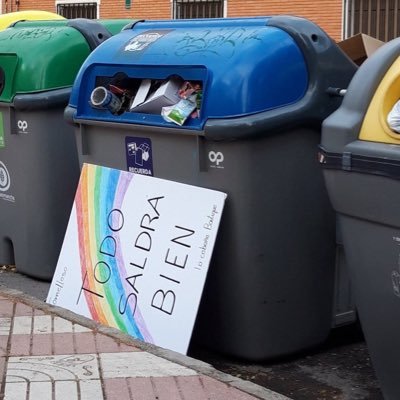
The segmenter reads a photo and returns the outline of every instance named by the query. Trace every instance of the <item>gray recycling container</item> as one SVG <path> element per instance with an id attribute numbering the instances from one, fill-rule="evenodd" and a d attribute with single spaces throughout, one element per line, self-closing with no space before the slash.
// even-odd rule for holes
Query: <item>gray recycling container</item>
<path id="1" fill-rule="evenodd" d="M 307 20 L 294 17 L 262 17 L 234 19 L 144 21 L 127 28 L 100 46 L 88 57 L 75 81 L 65 118 L 75 125 L 80 163 L 91 163 L 224 191 L 228 196 L 197 320 L 192 343 L 207 346 L 228 354 L 249 359 L 264 359 L 291 353 L 320 343 L 328 336 L 332 323 L 335 252 L 335 215 L 329 204 L 317 158 L 321 121 L 339 106 L 341 99 L 328 93 L 330 88 L 346 87 L 357 68 L 321 29 Z M 198 118 L 190 118 L 181 126 L 164 120 L 160 114 L 159 98 L 170 96 L 177 79 L 201 88 L 202 96 Z M 148 82 L 163 87 L 137 106 L 135 101 Z M 117 102 L 101 108 L 107 90 L 114 94 L 123 93 Z M 125 95 L 133 97 L 127 103 Z"/>
<path id="2" fill-rule="evenodd" d="M 112 35 L 107 28 L 108 23 L 115 32 L 115 21 L 70 20 L 18 22 L 0 33 L 0 264 L 15 264 L 19 272 L 38 278 L 47 280 L 51 279 L 56 265 L 79 176 L 79 165 L 73 130 L 63 119 L 63 112 L 68 102 L 72 85 L 78 70 L 92 49 Z M 120 20 L 120 30 L 129 21 Z"/>
<path id="3" fill-rule="evenodd" d="M 362 65 L 351 82 L 341 107 L 323 122 L 320 159 L 330 198 L 340 220 L 346 257 L 348 261 L 353 290 L 360 320 L 375 370 L 385 399 L 396 400 L 400 398 L 400 351 L 397 342 L 400 332 L 400 322 L 398 317 L 400 312 L 400 216 L 398 209 L 400 198 L 400 135 L 390 129 L 386 120 L 388 113 L 400 96 L 400 39 L 396 39 L 383 46 Z"/>

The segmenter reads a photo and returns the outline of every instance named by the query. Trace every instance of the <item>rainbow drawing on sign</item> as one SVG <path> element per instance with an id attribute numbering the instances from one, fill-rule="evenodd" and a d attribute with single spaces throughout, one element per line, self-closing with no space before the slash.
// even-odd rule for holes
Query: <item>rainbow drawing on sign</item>
<path id="1" fill-rule="evenodd" d="M 113 169 L 103 168 L 94 165 L 84 164 L 75 199 L 78 231 L 81 272 L 83 284 L 81 294 L 85 299 L 92 319 L 109 326 L 114 327 L 136 338 L 150 343 L 154 343 L 153 339 L 147 328 L 137 303 L 137 298 L 129 281 L 123 258 L 120 242 L 119 231 L 123 225 L 123 215 L 120 211 L 126 191 L 134 175 Z"/>

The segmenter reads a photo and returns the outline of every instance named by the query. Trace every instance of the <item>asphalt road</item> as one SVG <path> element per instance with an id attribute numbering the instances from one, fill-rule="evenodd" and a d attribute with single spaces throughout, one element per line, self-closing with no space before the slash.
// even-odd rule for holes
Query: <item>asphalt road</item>
<path id="1" fill-rule="evenodd" d="M 360 326 L 356 324 L 333 330 L 327 342 L 315 349 L 283 359 L 269 361 L 255 364 L 232 359 L 222 355 L 209 352 L 204 349 L 190 349 L 189 355 L 212 364 L 215 368 L 246 380 L 248 380 L 285 395 L 295 400 L 383 400 L 374 372 L 371 366 L 369 355 Z M 49 283 L 36 280 L 9 269 L 0 268 L 0 285 L 19 290 L 44 301 L 47 295 Z"/>
<path id="2" fill-rule="evenodd" d="M 335 329 L 331 334 L 327 342 L 318 348 L 284 359 L 270 361 L 260 364 L 253 364 L 230 359 L 222 356 L 198 350 L 191 352 L 193 357 L 208 362 L 218 369 L 243 379 L 248 380 L 297 400 L 383 400 L 374 372 L 371 365 L 368 350 L 361 329 L 358 324 Z"/>

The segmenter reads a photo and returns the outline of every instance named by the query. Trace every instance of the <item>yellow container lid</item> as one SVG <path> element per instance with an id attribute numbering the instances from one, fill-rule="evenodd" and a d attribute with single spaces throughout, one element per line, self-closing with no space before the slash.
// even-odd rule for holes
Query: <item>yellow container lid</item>
<path id="1" fill-rule="evenodd" d="M 46 11 L 34 10 L 28 10 L 26 11 L 20 11 L 8 13 L 0 15 L 0 30 L 4 30 L 12 24 L 19 21 L 30 20 L 49 20 L 66 19 L 58 14 Z"/>
<path id="2" fill-rule="evenodd" d="M 400 144 L 400 134 L 391 130 L 387 122 L 387 116 L 393 106 L 400 98 L 400 58 L 397 58 L 388 70 L 378 86 L 369 106 L 362 125 L 359 136 L 360 140 L 393 144 Z"/>

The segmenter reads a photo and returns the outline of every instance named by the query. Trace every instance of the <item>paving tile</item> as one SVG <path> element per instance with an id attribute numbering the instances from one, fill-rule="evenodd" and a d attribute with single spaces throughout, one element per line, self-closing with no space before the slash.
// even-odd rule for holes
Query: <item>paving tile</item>
<path id="1" fill-rule="evenodd" d="M 3 318 L 0 318 L 0 336 L 6 335 L 7 336 L 9 335 L 11 327 L 11 317 L 7 317 Z"/>
<path id="2" fill-rule="evenodd" d="M 9 353 L 12 356 L 26 356 L 30 355 L 30 350 L 31 336 L 29 335 L 12 335 L 11 347 Z"/>
<path id="3" fill-rule="evenodd" d="M 135 377 L 152 377 L 175 376 L 184 376 L 197 375 L 196 371 L 190 369 L 145 352 L 129 352 L 127 353 L 105 353 L 99 354 L 103 376 L 104 378 Z"/>
<path id="4" fill-rule="evenodd" d="M 76 355 L 72 354 L 70 355 L 60 355 L 37 357 L 33 356 L 25 357 L 10 357 L 8 361 L 7 374 L 7 382 L 16 382 L 13 376 L 19 374 L 22 378 L 32 382 L 66 381 L 70 381 L 94 379 L 100 379 L 98 362 L 96 354 Z"/>
<path id="5" fill-rule="evenodd" d="M 30 382 L 29 389 L 29 400 L 52 400 L 52 383 L 50 382 Z"/>
<path id="6" fill-rule="evenodd" d="M 112 338 L 106 335 L 101 334 L 97 333 L 95 337 L 96 343 L 97 352 L 99 353 L 114 352 L 118 352 L 119 350 L 118 344 L 115 339 Z"/>
<path id="7" fill-rule="evenodd" d="M 181 376 L 175 378 L 178 386 L 180 390 L 183 400 L 205 400 L 206 397 L 203 385 L 201 381 L 200 376 Z"/>
<path id="8" fill-rule="evenodd" d="M 157 399 L 162 400 L 182 400 L 179 389 L 176 382 L 174 377 L 164 377 L 160 378 L 151 378 L 153 385 L 155 394 L 156 392 Z"/>
<path id="9" fill-rule="evenodd" d="M 0 356 L 4 356 L 8 355 L 7 352 L 8 341 L 9 337 L 7 336 L 0 336 Z"/>
<path id="10" fill-rule="evenodd" d="M 15 306 L 13 302 L 0 296 L 0 383 L 6 377 L 4 400 L 130 400 L 254 400 L 254 397 L 215 379 L 200 375 L 194 370 L 145 352 L 134 346 L 129 345 L 80 325 L 74 324 L 63 318 L 50 315 L 20 303 Z M 12 339 L 8 362 L 6 357 L 10 331 Z M 100 378 L 100 369 L 103 379 L 103 386 Z M 31 335 L 32 330 L 36 335 Z"/>
<path id="11" fill-rule="evenodd" d="M 94 333 L 90 332 L 85 332 L 83 333 L 78 333 L 73 335 L 75 350 L 76 354 L 92 353 L 96 353 L 96 348 L 95 337 Z"/>
<path id="12" fill-rule="evenodd" d="M 147 378 L 128 378 L 127 380 L 131 394 L 132 394 L 132 399 L 137 400 L 151 400 L 156 399 L 156 397 L 151 379 Z M 114 398 L 111 399 L 114 400 Z"/>
<path id="13" fill-rule="evenodd" d="M 0 300 L 0 317 L 11 317 L 13 316 L 13 312 L 14 304 L 12 301 L 8 300 Z"/>
<path id="14" fill-rule="evenodd" d="M 17 303 L 16 305 L 15 314 L 13 315 L 18 316 L 32 316 L 34 312 L 33 308 L 24 304 L 20 303 Z"/>
<path id="15" fill-rule="evenodd" d="M 59 334 L 53 334 L 53 348 L 54 354 L 58 355 L 67 354 L 73 354 L 75 353 L 73 333 L 61 333 Z"/>
<path id="16" fill-rule="evenodd" d="M 28 387 L 28 383 L 23 381 L 16 383 L 10 383 L 6 385 L 5 392 L 4 400 L 21 400 L 26 398 L 26 395 Z"/>
<path id="17" fill-rule="evenodd" d="M 129 352 L 138 351 L 142 351 L 142 350 L 138 348 L 133 345 L 123 344 L 125 343 L 119 343 L 118 351 L 121 352 Z"/>
<path id="18" fill-rule="evenodd" d="M 13 325 L 12 330 L 13 334 L 24 334 L 26 335 L 31 334 L 32 330 L 32 325 L 33 317 L 29 316 L 18 316 L 13 319 Z"/>
<path id="19" fill-rule="evenodd" d="M 41 315 L 37 316 L 35 315 L 33 319 L 33 333 L 36 334 L 44 334 L 51 333 L 52 331 L 52 320 L 51 315 Z"/>
<path id="20" fill-rule="evenodd" d="M 128 386 L 126 379 L 122 378 L 117 378 L 113 379 L 103 379 L 103 383 L 105 394 L 105 400 L 116 400 L 129 399 L 131 398 L 129 393 Z M 141 398 L 140 396 L 136 398 L 135 392 L 132 398 L 135 400 L 150 400 L 152 397 Z"/>
<path id="21" fill-rule="evenodd" d="M 71 381 L 62 381 L 58 382 L 59 381 L 55 382 L 55 399 L 60 400 L 78 400 L 78 387 L 77 382 Z"/>
<path id="22" fill-rule="evenodd" d="M 103 394 L 101 382 L 100 380 L 80 380 L 79 383 L 80 400 L 99 400 L 103 399 Z M 130 398 L 128 397 L 125 399 L 127 400 Z M 123 400 L 123 398 L 118 399 Z"/>
<path id="23" fill-rule="evenodd" d="M 92 330 L 81 325 L 77 324 L 73 324 L 73 330 L 75 333 L 92 332 Z"/>
<path id="24" fill-rule="evenodd" d="M 55 316 L 53 320 L 53 332 L 56 333 L 72 333 L 73 331 L 73 324 L 69 321 L 63 318 L 61 318 L 57 316 Z"/>
<path id="25" fill-rule="evenodd" d="M 9 360 L 6 378 L 5 390 L 10 400 L 17 400 L 26 399 L 25 394 L 28 388 L 26 383 L 30 383 L 30 393 L 29 400 L 52 400 L 52 382 L 54 382 L 56 400 L 103 400 L 103 395 L 96 354 L 81 356 L 75 355 L 71 355 L 40 357 L 11 357 Z"/>
<path id="26" fill-rule="evenodd" d="M 32 336 L 32 342 L 31 355 L 33 356 L 48 355 L 52 355 L 52 335 L 50 334 L 44 334 L 40 335 L 38 334 Z"/>
<path id="27" fill-rule="evenodd" d="M 256 399 L 255 397 L 245 393 L 224 383 L 209 377 L 203 375 L 202 380 L 204 388 L 207 398 L 211 398 L 214 400 L 227 400 L 225 399 L 234 400 L 252 400 Z"/>
<path id="28" fill-rule="evenodd" d="M 0 390 L 1 388 L 1 382 L 3 381 L 3 377 L 5 372 L 6 364 L 6 357 L 0 357 Z M 0 393 L 0 397 L 1 399 L 1 395 Z"/>

